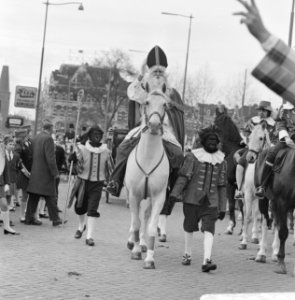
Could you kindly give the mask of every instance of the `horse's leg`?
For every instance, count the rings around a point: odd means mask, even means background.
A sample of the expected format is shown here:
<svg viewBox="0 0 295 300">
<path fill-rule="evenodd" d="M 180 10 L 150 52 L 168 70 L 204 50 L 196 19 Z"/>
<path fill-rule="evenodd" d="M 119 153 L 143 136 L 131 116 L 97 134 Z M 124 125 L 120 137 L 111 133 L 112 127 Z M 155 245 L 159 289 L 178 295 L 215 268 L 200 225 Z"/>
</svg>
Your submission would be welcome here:
<svg viewBox="0 0 295 300">
<path fill-rule="evenodd" d="M 243 231 L 244 223 L 245 216 L 244 215 L 244 202 L 241 200 L 239 200 L 238 203 L 239 210 L 241 215 L 241 229 L 239 235 L 242 235 Z"/>
<path fill-rule="evenodd" d="M 150 220 L 148 226 L 147 233 L 148 231 L 148 246 L 147 255 L 144 261 L 144 269 L 153 269 L 155 268 L 154 259 L 154 253 L 155 237 L 157 233 L 157 227 L 159 220 L 159 216 L 163 206 L 165 197 L 166 190 L 160 194 L 152 199 L 152 208 Z"/>
<path fill-rule="evenodd" d="M 288 213 L 290 223 L 289 224 L 289 233 L 292 234 L 294 233 L 294 209 L 290 209 Z"/>
<path fill-rule="evenodd" d="M 285 258 L 285 242 L 288 236 L 288 232 L 287 217 L 288 212 L 284 210 L 281 206 L 278 212 L 278 217 L 280 218 L 279 223 L 279 233 L 280 245 L 278 255 L 278 268 L 275 272 L 279 274 L 286 274 L 287 272 L 284 260 Z M 282 201 L 282 199 L 279 200 Z"/>
<path fill-rule="evenodd" d="M 166 227 L 167 215 L 161 214 L 160 213 L 158 225 L 160 236 L 159 241 L 164 242 L 166 242 L 167 236 L 166 231 Z"/>
<path fill-rule="evenodd" d="M 233 230 L 236 225 L 235 210 L 236 201 L 234 197 L 236 187 L 235 184 L 231 183 L 228 183 L 227 188 L 227 193 L 229 209 L 229 215 L 230 219 L 229 224 L 225 232 L 225 234 L 233 235 Z"/>
<path fill-rule="evenodd" d="M 266 256 L 267 242 L 267 238 L 268 230 L 266 218 L 262 215 L 262 231 L 260 244 L 259 246 L 259 250 L 256 257 L 255 261 L 258 262 L 265 263 L 266 261 Z"/>
<path fill-rule="evenodd" d="M 245 216 L 243 230 L 242 236 L 242 240 L 239 247 L 240 250 L 243 250 L 247 249 L 247 248 L 248 235 L 249 225 L 251 221 L 252 210 L 251 208 L 252 204 L 251 193 L 252 192 L 247 189 L 245 189 L 244 192 L 244 208 Z"/>
<path fill-rule="evenodd" d="M 261 223 L 261 215 L 259 212 L 258 203 L 258 199 L 254 199 L 252 202 L 252 212 L 253 220 L 252 231 L 251 242 L 255 244 L 259 244 L 258 233 L 259 230 L 258 227 Z"/>
<path fill-rule="evenodd" d="M 151 212 L 150 201 L 149 199 L 144 199 L 140 204 L 140 211 L 139 209 L 140 215 L 141 224 L 140 233 L 140 243 L 139 243 L 142 252 L 146 252 L 147 251 L 146 236 L 146 232 L 147 226 L 146 226 L 150 217 Z"/>
<path fill-rule="evenodd" d="M 278 260 L 278 255 L 280 243 L 278 229 L 278 228 L 275 224 L 274 229 L 274 237 L 272 245 L 272 251 L 273 249 L 272 256 L 272 261 L 277 262 Z"/>
<path fill-rule="evenodd" d="M 134 244 L 133 248 L 131 252 L 131 259 L 139 260 L 142 258 L 141 255 L 141 249 L 139 243 L 139 233 L 140 227 L 139 208 L 139 203 L 134 197 L 133 201 L 130 201 L 130 205 L 131 219 L 130 233 L 133 237 Z"/>
</svg>

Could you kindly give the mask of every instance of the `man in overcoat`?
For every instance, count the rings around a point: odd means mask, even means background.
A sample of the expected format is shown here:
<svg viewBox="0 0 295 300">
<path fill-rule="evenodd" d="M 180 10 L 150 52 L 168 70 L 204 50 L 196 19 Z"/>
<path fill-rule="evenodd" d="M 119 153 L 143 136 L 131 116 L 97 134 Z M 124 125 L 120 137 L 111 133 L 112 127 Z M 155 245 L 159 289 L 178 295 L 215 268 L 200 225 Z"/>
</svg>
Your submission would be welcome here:
<svg viewBox="0 0 295 300">
<path fill-rule="evenodd" d="M 36 136 L 33 140 L 32 147 L 33 155 L 31 173 L 27 190 L 29 196 L 26 213 L 26 219 L 25 223 L 29 225 L 41 225 L 42 223 L 34 218 L 34 215 L 36 211 L 40 197 L 43 196 L 47 205 L 50 218 L 55 226 L 62 224 L 62 222 L 58 214 L 56 187 L 56 180 L 59 176 L 59 174 L 56 162 L 54 143 L 52 136 L 53 130 L 53 125 L 50 121 L 46 120 L 43 126 L 43 131 Z"/>
</svg>

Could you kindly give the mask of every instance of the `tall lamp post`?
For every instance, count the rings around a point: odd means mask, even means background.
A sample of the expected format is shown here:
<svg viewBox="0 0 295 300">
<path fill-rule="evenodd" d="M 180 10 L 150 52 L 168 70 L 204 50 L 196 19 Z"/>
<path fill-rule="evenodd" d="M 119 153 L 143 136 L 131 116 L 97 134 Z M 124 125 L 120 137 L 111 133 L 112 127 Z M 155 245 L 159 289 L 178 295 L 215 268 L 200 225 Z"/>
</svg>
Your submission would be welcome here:
<svg viewBox="0 0 295 300">
<path fill-rule="evenodd" d="M 48 9 L 49 5 L 58 5 L 58 6 L 62 5 L 79 4 L 78 10 L 84 10 L 84 8 L 82 2 L 73 2 L 55 3 L 49 2 L 49 0 L 48 0 L 42 4 L 46 4 L 45 18 L 43 36 L 42 49 L 41 56 L 40 69 L 39 74 L 38 89 L 36 105 L 35 119 L 34 134 L 36 136 L 38 125 L 39 110 L 40 102 L 41 88 L 42 80 L 43 62 L 44 58 L 44 54 L 45 42 L 47 25 Z"/>
<path fill-rule="evenodd" d="M 188 18 L 189 18 L 189 29 L 188 34 L 187 47 L 186 56 L 185 65 L 184 78 L 183 89 L 182 98 L 185 103 L 185 97 L 186 85 L 187 69 L 188 63 L 189 51 L 190 41 L 191 31 L 191 27 L 192 19 L 194 18 L 192 14 L 190 15 L 175 14 L 175 13 L 162 12 L 162 14 L 166 15 L 177 16 Z"/>
</svg>

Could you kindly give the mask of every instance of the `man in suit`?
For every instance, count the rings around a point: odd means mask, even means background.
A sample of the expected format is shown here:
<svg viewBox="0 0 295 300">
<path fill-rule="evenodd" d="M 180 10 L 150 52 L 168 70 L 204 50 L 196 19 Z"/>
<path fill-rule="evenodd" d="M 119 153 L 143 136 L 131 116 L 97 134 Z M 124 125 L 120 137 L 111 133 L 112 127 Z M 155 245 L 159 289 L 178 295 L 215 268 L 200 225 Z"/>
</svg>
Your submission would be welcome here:
<svg viewBox="0 0 295 300">
<path fill-rule="evenodd" d="M 33 158 L 31 173 L 27 190 L 29 197 L 27 205 L 26 218 L 25 223 L 29 225 L 40 225 L 43 223 L 33 218 L 38 205 L 39 199 L 42 195 L 44 197 L 47 205 L 50 218 L 55 226 L 62 224 L 62 222 L 58 214 L 56 187 L 56 180 L 59 176 L 59 174 L 56 162 L 54 142 L 52 137 L 53 129 L 53 124 L 47 119 L 43 124 L 43 131 L 36 136 L 33 140 L 32 146 Z"/>
</svg>

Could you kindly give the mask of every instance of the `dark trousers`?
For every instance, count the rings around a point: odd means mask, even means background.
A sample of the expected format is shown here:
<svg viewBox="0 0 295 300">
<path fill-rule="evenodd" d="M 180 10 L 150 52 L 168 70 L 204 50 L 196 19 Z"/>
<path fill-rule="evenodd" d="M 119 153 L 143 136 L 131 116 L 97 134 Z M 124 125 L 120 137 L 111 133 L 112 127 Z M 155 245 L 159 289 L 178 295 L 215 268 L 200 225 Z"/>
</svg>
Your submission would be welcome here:
<svg viewBox="0 0 295 300">
<path fill-rule="evenodd" d="M 78 204 L 76 200 L 75 206 L 75 210 L 76 214 L 81 215 L 83 215 L 87 213 L 87 216 L 94 217 L 100 217 L 100 213 L 97 212 L 102 193 L 103 185 L 103 181 L 92 182 L 87 180 L 85 182 L 85 188 L 82 206 L 78 208 Z"/>
<path fill-rule="evenodd" d="M 26 221 L 29 222 L 34 220 L 34 215 L 37 209 L 38 204 L 40 196 L 44 197 L 47 206 L 50 219 L 54 222 L 59 220 L 58 209 L 57 205 L 56 196 L 46 196 L 37 194 L 29 193 L 29 194 L 26 211 Z"/>
</svg>

